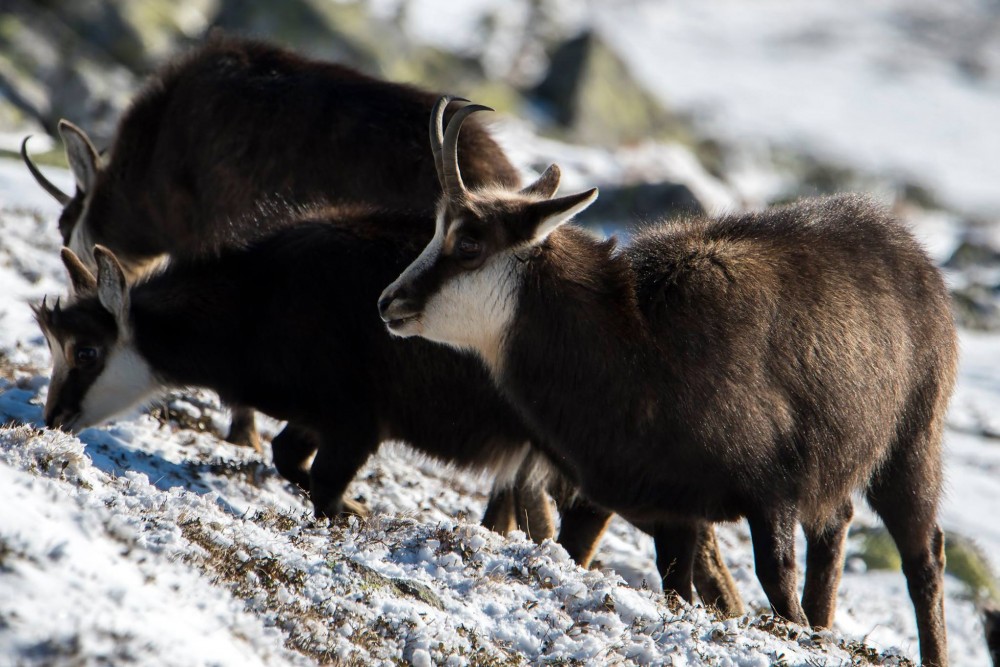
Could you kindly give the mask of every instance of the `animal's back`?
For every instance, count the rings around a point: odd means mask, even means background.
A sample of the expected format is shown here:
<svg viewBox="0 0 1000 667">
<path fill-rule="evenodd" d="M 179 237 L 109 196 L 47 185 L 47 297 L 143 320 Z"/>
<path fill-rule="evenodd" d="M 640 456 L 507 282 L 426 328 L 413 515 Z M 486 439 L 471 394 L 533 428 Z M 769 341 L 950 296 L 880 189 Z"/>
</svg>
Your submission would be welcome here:
<svg viewBox="0 0 1000 667">
<path fill-rule="evenodd" d="M 908 429 L 939 429 L 953 381 L 956 359 L 954 331 L 947 294 L 938 272 L 903 225 L 864 197 L 840 196 L 804 202 L 759 213 L 677 222 L 647 230 L 625 251 L 636 273 L 638 303 L 665 357 L 667 381 L 685 383 L 687 418 L 704 425 L 705 445 L 738 468 L 749 451 L 772 460 L 755 470 L 777 473 L 773 479 L 749 480 L 749 485 L 797 486 L 805 511 L 825 514 L 830 508 L 820 507 L 830 488 L 848 489 L 862 487 Z M 912 404 L 933 385 L 935 399 L 915 412 Z"/>
<path fill-rule="evenodd" d="M 144 225 L 144 234 L 106 234 L 149 254 L 166 252 L 188 254 L 241 239 L 240 219 L 263 200 L 376 204 L 390 209 L 431 211 L 440 192 L 427 140 L 427 122 L 436 96 L 410 86 L 381 81 L 340 65 L 307 59 L 267 43 L 218 37 L 163 68 L 137 96 L 120 123 L 107 168 L 90 207 L 93 225 Z M 520 177 L 482 126 L 474 123 L 460 144 L 460 157 L 470 183 L 516 185 Z"/>
</svg>

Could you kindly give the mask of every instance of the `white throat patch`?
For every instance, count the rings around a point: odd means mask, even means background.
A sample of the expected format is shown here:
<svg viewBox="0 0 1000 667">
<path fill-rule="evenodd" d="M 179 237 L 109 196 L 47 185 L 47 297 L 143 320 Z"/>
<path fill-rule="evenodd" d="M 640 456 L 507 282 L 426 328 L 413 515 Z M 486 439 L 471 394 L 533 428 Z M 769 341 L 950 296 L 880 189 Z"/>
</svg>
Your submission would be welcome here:
<svg viewBox="0 0 1000 667">
<path fill-rule="evenodd" d="M 501 370 L 503 345 L 514 318 L 522 276 L 522 266 L 515 256 L 513 250 L 507 250 L 492 257 L 481 267 L 476 270 L 457 274 L 442 285 L 438 291 L 427 301 L 422 316 L 422 335 L 428 339 L 476 352 L 483 358 L 491 372 L 498 376 Z"/>
</svg>

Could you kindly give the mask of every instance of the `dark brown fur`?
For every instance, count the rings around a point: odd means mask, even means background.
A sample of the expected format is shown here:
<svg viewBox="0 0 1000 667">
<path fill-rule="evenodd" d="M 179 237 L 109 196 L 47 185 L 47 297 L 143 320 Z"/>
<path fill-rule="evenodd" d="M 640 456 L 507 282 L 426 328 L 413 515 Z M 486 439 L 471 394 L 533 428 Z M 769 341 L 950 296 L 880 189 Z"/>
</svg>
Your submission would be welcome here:
<svg viewBox="0 0 1000 667">
<path fill-rule="evenodd" d="M 431 212 L 441 192 L 427 146 L 427 119 L 436 95 L 410 86 L 378 80 L 341 65 L 311 60 L 264 42 L 218 37 L 163 67 L 139 93 L 120 122 L 105 167 L 99 171 L 93 191 L 89 193 L 86 220 L 92 242 L 113 248 L 126 268 L 166 252 L 175 256 L 192 256 L 232 242 L 245 242 L 258 220 L 250 214 L 260 202 L 274 199 L 292 202 L 373 203 L 385 208 Z M 481 125 L 472 124 L 463 136 L 459 157 L 471 183 L 516 186 L 520 176 Z M 79 192 L 59 224 L 67 243 L 77 220 Z"/>
<path fill-rule="evenodd" d="M 344 66 L 308 59 L 267 43 L 215 35 L 206 44 L 162 67 L 137 95 L 119 124 L 105 163 L 90 171 L 97 174 L 88 193 L 78 188 L 60 215 L 59 228 L 68 246 L 78 224 L 85 228 L 86 247 L 72 247 L 88 260 L 93 243 L 112 248 L 130 277 L 141 275 L 158 256 L 191 257 L 267 233 L 251 213 L 273 201 L 305 204 L 313 202 L 368 203 L 390 208 L 430 211 L 441 193 L 427 147 L 426 126 L 430 109 L 437 96 L 414 87 L 378 80 Z M 459 156 L 473 183 L 516 186 L 520 176 L 483 127 L 474 124 L 463 138 Z M 228 440 L 260 448 L 251 410 L 237 409 Z"/>
<path fill-rule="evenodd" d="M 746 516 L 753 533 L 757 574 L 777 613 L 796 622 L 830 626 L 853 490 L 862 488 L 898 544 L 916 608 L 925 665 L 946 663 L 942 593 L 943 539 L 935 520 L 941 485 L 940 441 L 947 403 L 954 382 L 957 354 L 949 301 L 939 274 L 903 227 L 861 198 L 837 197 L 749 215 L 677 223 L 649 230 L 618 255 L 573 229 L 557 232 L 530 267 L 501 382 L 547 441 L 587 449 L 573 457 L 574 477 L 588 496 L 630 518 L 670 532 L 678 517 L 725 521 Z M 793 532 L 796 521 L 804 524 L 809 550 L 803 608 L 797 603 Z M 542 341 L 575 340 L 579 350 L 571 360 Z M 689 559 L 675 536 L 656 545 L 674 555 L 666 561 Z M 565 374 L 570 365 L 589 382 L 574 381 Z M 689 598 L 690 582 L 677 584 Z M 553 300 L 554 284 L 566 292 Z M 550 414 L 566 415 L 553 424 Z"/>
<path fill-rule="evenodd" d="M 165 253 L 175 257 L 193 257 L 266 234 L 275 215 L 254 215 L 258 209 L 272 207 L 271 201 L 361 203 L 425 212 L 431 211 L 441 193 L 427 144 L 427 118 L 436 96 L 417 88 L 371 78 L 344 66 L 307 59 L 264 42 L 218 37 L 165 65 L 140 91 L 120 122 L 105 164 L 99 166 L 90 192 L 78 190 L 63 210 L 58 226 L 67 245 L 77 224 L 86 226 L 86 240 L 112 249 L 131 277 L 141 273 L 146 263 Z M 471 124 L 462 138 L 459 157 L 471 183 L 516 186 L 520 176 L 481 125 Z M 235 409 L 228 439 L 260 448 L 251 410 Z M 547 529 L 538 519 L 533 533 L 539 540 L 554 534 L 550 519 Z M 76 249 L 89 261 L 89 247 Z M 523 512 L 512 508 L 510 519 Z"/>
<path fill-rule="evenodd" d="M 342 510 L 342 492 L 382 440 L 400 440 L 443 460 L 487 470 L 534 439 L 512 408 L 502 399 L 479 360 L 422 340 L 394 341 L 378 320 L 372 304 L 383 284 L 412 260 L 434 224 L 430 217 L 340 209 L 303 215 L 245 249 L 229 248 L 214 256 L 179 261 L 129 290 L 131 339 L 164 386 L 202 386 L 216 391 L 225 400 L 251 405 L 290 424 L 274 440 L 275 464 L 284 476 L 309 489 L 317 514 L 333 515 Z M 119 336 L 116 321 L 93 294 L 85 294 L 61 311 L 39 310 L 40 322 L 53 337 L 99 348 L 96 367 L 73 371 L 54 401 L 66 415 L 76 415 L 87 390 Z M 572 557 L 586 566 L 611 514 L 583 499 L 561 502 L 564 520 L 560 537 Z M 730 614 L 739 612 L 742 604 L 715 545 L 714 534 L 708 534 L 703 565 L 708 600 Z M 513 499 L 530 514 L 519 525 L 533 526 L 544 495 Z M 535 488 L 524 480 L 512 489 L 520 497 Z M 314 451 L 317 455 L 308 469 L 303 463 Z"/>
<path fill-rule="evenodd" d="M 513 318 L 500 333 L 499 356 L 490 363 L 499 385 L 586 496 L 651 532 L 664 585 L 690 600 L 696 542 L 702 523 L 747 518 L 752 534 L 757 575 L 776 613 L 792 621 L 828 627 L 832 621 L 853 491 L 862 489 L 898 545 L 917 618 L 924 665 L 947 663 L 943 602 L 943 535 L 935 520 L 942 482 L 941 435 L 958 359 L 949 300 L 940 275 L 902 224 L 863 197 L 845 196 L 808 201 L 759 213 L 665 223 L 648 229 L 623 250 L 568 225 L 528 248 L 516 239 L 532 239 L 524 224 L 543 225 L 552 208 L 568 211 L 593 198 L 593 192 L 524 205 L 491 221 L 478 212 L 510 208 L 510 199 L 475 192 L 450 203 L 448 233 L 481 250 L 474 260 L 444 251 L 432 263 L 409 269 L 382 294 L 379 307 L 391 330 L 435 336 L 432 304 L 438 290 L 502 252 L 517 256 Z M 801 605 L 798 600 L 794 553 L 795 523 L 802 523 L 808 543 L 806 582 Z"/>
</svg>

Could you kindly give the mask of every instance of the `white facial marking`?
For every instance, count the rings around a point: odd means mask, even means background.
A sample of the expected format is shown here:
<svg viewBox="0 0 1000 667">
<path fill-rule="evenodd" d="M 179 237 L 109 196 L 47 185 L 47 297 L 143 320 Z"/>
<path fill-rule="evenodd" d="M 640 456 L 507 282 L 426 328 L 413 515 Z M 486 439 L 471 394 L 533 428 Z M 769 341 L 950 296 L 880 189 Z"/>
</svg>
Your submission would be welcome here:
<svg viewBox="0 0 1000 667">
<path fill-rule="evenodd" d="M 129 340 L 118 342 L 109 352 L 102 372 L 88 389 L 81 402 L 80 415 L 73 425 L 74 431 L 97 424 L 147 401 L 161 386 L 148 364 L 142 357 Z"/>
<path fill-rule="evenodd" d="M 479 269 L 459 273 L 441 285 L 440 289 L 428 299 L 421 317 L 421 335 L 428 339 L 477 352 L 495 374 L 499 374 L 503 343 L 513 321 L 517 297 L 521 282 L 521 264 L 514 255 L 513 249 L 492 256 Z"/>
<path fill-rule="evenodd" d="M 384 292 L 388 292 L 392 290 L 399 284 L 408 282 L 432 266 L 438 259 L 442 250 L 445 237 L 445 223 L 446 209 L 442 206 L 438 212 L 435 225 L 435 233 L 432 239 L 415 260 Z M 395 325 L 389 329 L 390 334 L 399 337 L 404 338 L 423 334 L 423 329 L 420 318 L 415 318 Z"/>
<path fill-rule="evenodd" d="M 409 282 L 414 277 L 420 275 L 436 263 L 442 251 L 445 238 L 446 227 L 445 223 L 446 211 L 443 207 L 438 213 L 435 224 L 435 233 L 432 239 L 416 259 L 400 276 L 392 285 Z"/>
</svg>

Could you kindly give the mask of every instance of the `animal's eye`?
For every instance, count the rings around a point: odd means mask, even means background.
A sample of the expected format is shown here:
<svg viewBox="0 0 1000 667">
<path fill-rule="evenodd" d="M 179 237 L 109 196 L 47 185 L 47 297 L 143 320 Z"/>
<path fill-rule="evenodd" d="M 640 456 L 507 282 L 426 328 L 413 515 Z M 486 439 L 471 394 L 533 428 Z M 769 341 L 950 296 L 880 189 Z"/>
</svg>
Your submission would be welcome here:
<svg viewBox="0 0 1000 667">
<path fill-rule="evenodd" d="M 477 258 L 482 252 L 482 244 L 477 240 L 467 236 L 459 237 L 456 247 L 456 253 L 460 260 L 471 260 Z"/>
<path fill-rule="evenodd" d="M 91 364 L 98 359 L 98 352 L 97 348 L 91 347 L 78 347 L 75 351 L 75 360 L 77 365 L 84 366 Z"/>
</svg>

